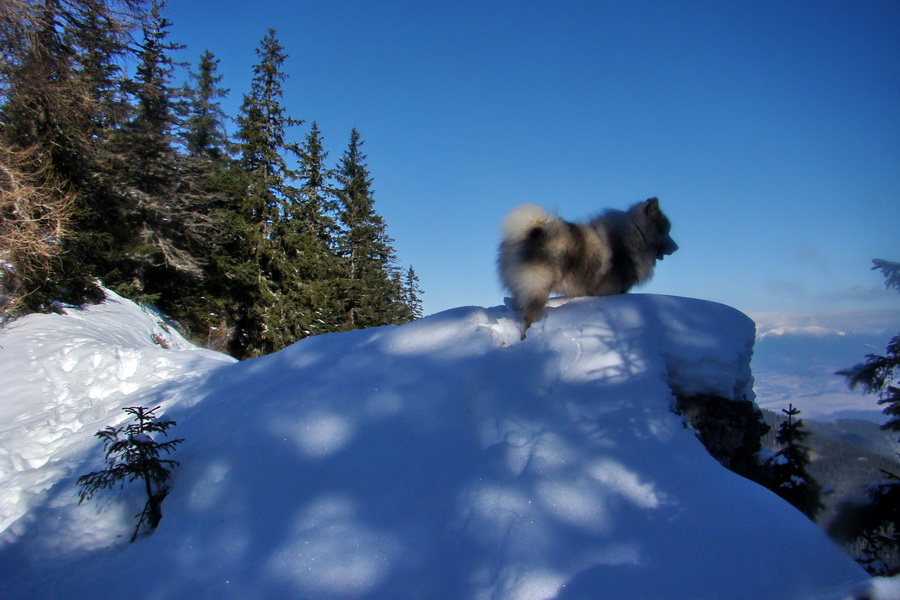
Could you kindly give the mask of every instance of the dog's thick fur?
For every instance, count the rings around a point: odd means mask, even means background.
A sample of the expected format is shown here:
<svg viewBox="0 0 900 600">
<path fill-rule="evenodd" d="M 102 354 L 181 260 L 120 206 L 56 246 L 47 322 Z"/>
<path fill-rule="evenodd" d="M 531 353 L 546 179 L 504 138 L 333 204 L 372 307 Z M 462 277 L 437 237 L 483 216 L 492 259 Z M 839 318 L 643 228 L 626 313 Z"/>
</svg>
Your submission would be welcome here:
<svg viewBox="0 0 900 600">
<path fill-rule="evenodd" d="M 522 337 L 533 322 L 539 319 L 551 292 L 571 296 L 600 296 L 620 294 L 651 279 L 656 261 L 675 252 L 679 248 L 670 235 L 671 224 L 660 208 L 658 199 L 652 198 L 636 204 L 627 211 L 608 210 L 585 224 L 570 223 L 550 214 L 541 207 L 531 204 L 522 205 L 508 214 L 502 225 L 503 242 L 500 247 L 498 264 L 501 282 L 511 293 L 517 309 L 524 314 Z"/>
</svg>

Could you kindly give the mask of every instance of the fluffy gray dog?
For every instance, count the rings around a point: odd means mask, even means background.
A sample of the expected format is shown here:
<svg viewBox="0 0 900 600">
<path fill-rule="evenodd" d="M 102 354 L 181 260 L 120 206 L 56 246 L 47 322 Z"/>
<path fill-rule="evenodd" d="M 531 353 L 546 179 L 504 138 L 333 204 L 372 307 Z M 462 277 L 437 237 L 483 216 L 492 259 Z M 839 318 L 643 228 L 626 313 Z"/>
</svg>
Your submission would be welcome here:
<svg viewBox="0 0 900 600">
<path fill-rule="evenodd" d="M 609 209 L 587 223 L 570 223 L 550 214 L 541 207 L 531 204 L 522 205 L 508 214 L 502 224 L 503 241 L 499 253 L 499 270 L 501 282 L 512 294 L 516 307 L 524 315 L 522 337 L 533 322 L 539 319 L 551 292 L 571 296 L 602 296 L 626 293 L 634 286 L 648 281 L 652 276 L 655 263 L 679 249 L 670 235 L 671 223 L 661 210 L 656 197 L 634 205 L 627 211 Z"/>
</svg>

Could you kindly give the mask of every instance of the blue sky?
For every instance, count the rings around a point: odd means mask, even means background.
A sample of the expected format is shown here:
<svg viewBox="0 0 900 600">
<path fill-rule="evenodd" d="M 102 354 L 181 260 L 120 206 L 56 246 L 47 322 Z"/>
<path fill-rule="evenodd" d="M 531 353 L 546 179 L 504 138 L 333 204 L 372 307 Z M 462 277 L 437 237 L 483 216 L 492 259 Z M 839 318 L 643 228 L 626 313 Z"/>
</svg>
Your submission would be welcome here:
<svg viewBox="0 0 900 600">
<path fill-rule="evenodd" d="M 194 64 L 206 48 L 217 56 L 230 96 L 223 106 L 233 116 L 249 86 L 260 40 L 273 27 L 287 54 L 284 104 L 290 116 L 307 121 L 292 132 L 298 142 L 316 120 L 334 165 L 345 148 L 352 128 L 360 130 L 374 183 L 376 208 L 386 219 L 402 264 L 412 264 L 421 278 L 426 314 L 462 305 L 493 306 L 503 301 L 495 270 L 499 222 L 507 211 L 523 202 L 539 203 L 574 221 L 656 195 L 671 219 L 679 251 L 658 265 L 656 277 L 641 291 L 697 297 L 726 303 L 745 311 L 820 311 L 897 308 L 900 296 L 884 290 L 881 276 L 869 270 L 872 257 L 900 261 L 900 1 L 667 1 L 576 2 L 482 1 L 424 2 L 241 0 L 170 0 L 171 40 L 188 46 L 178 57 Z"/>
</svg>

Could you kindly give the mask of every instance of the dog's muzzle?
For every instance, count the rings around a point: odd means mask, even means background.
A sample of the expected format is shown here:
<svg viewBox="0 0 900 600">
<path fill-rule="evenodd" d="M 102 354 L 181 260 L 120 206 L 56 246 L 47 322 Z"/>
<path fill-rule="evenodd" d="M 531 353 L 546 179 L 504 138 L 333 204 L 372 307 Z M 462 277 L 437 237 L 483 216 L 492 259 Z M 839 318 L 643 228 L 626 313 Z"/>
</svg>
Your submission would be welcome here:
<svg viewBox="0 0 900 600">
<path fill-rule="evenodd" d="M 658 249 L 657 259 L 661 261 L 666 256 L 672 254 L 680 248 L 671 238 L 668 238 Z"/>
</svg>

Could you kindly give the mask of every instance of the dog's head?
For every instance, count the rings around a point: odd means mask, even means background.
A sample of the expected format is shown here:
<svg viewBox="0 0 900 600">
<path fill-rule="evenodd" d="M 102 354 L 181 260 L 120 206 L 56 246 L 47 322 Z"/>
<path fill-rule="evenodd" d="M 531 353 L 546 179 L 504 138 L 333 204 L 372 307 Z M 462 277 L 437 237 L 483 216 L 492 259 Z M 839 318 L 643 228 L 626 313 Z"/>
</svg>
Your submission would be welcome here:
<svg viewBox="0 0 900 600">
<path fill-rule="evenodd" d="M 647 200 L 632 208 L 636 214 L 636 221 L 644 239 L 649 246 L 655 253 L 657 260 L 662 260 L 665 256 L 673 254 L 679 247 L 670 234 L 672 224 L 660 208 L 658 199 L 654 197 Z"/>
</svg>

